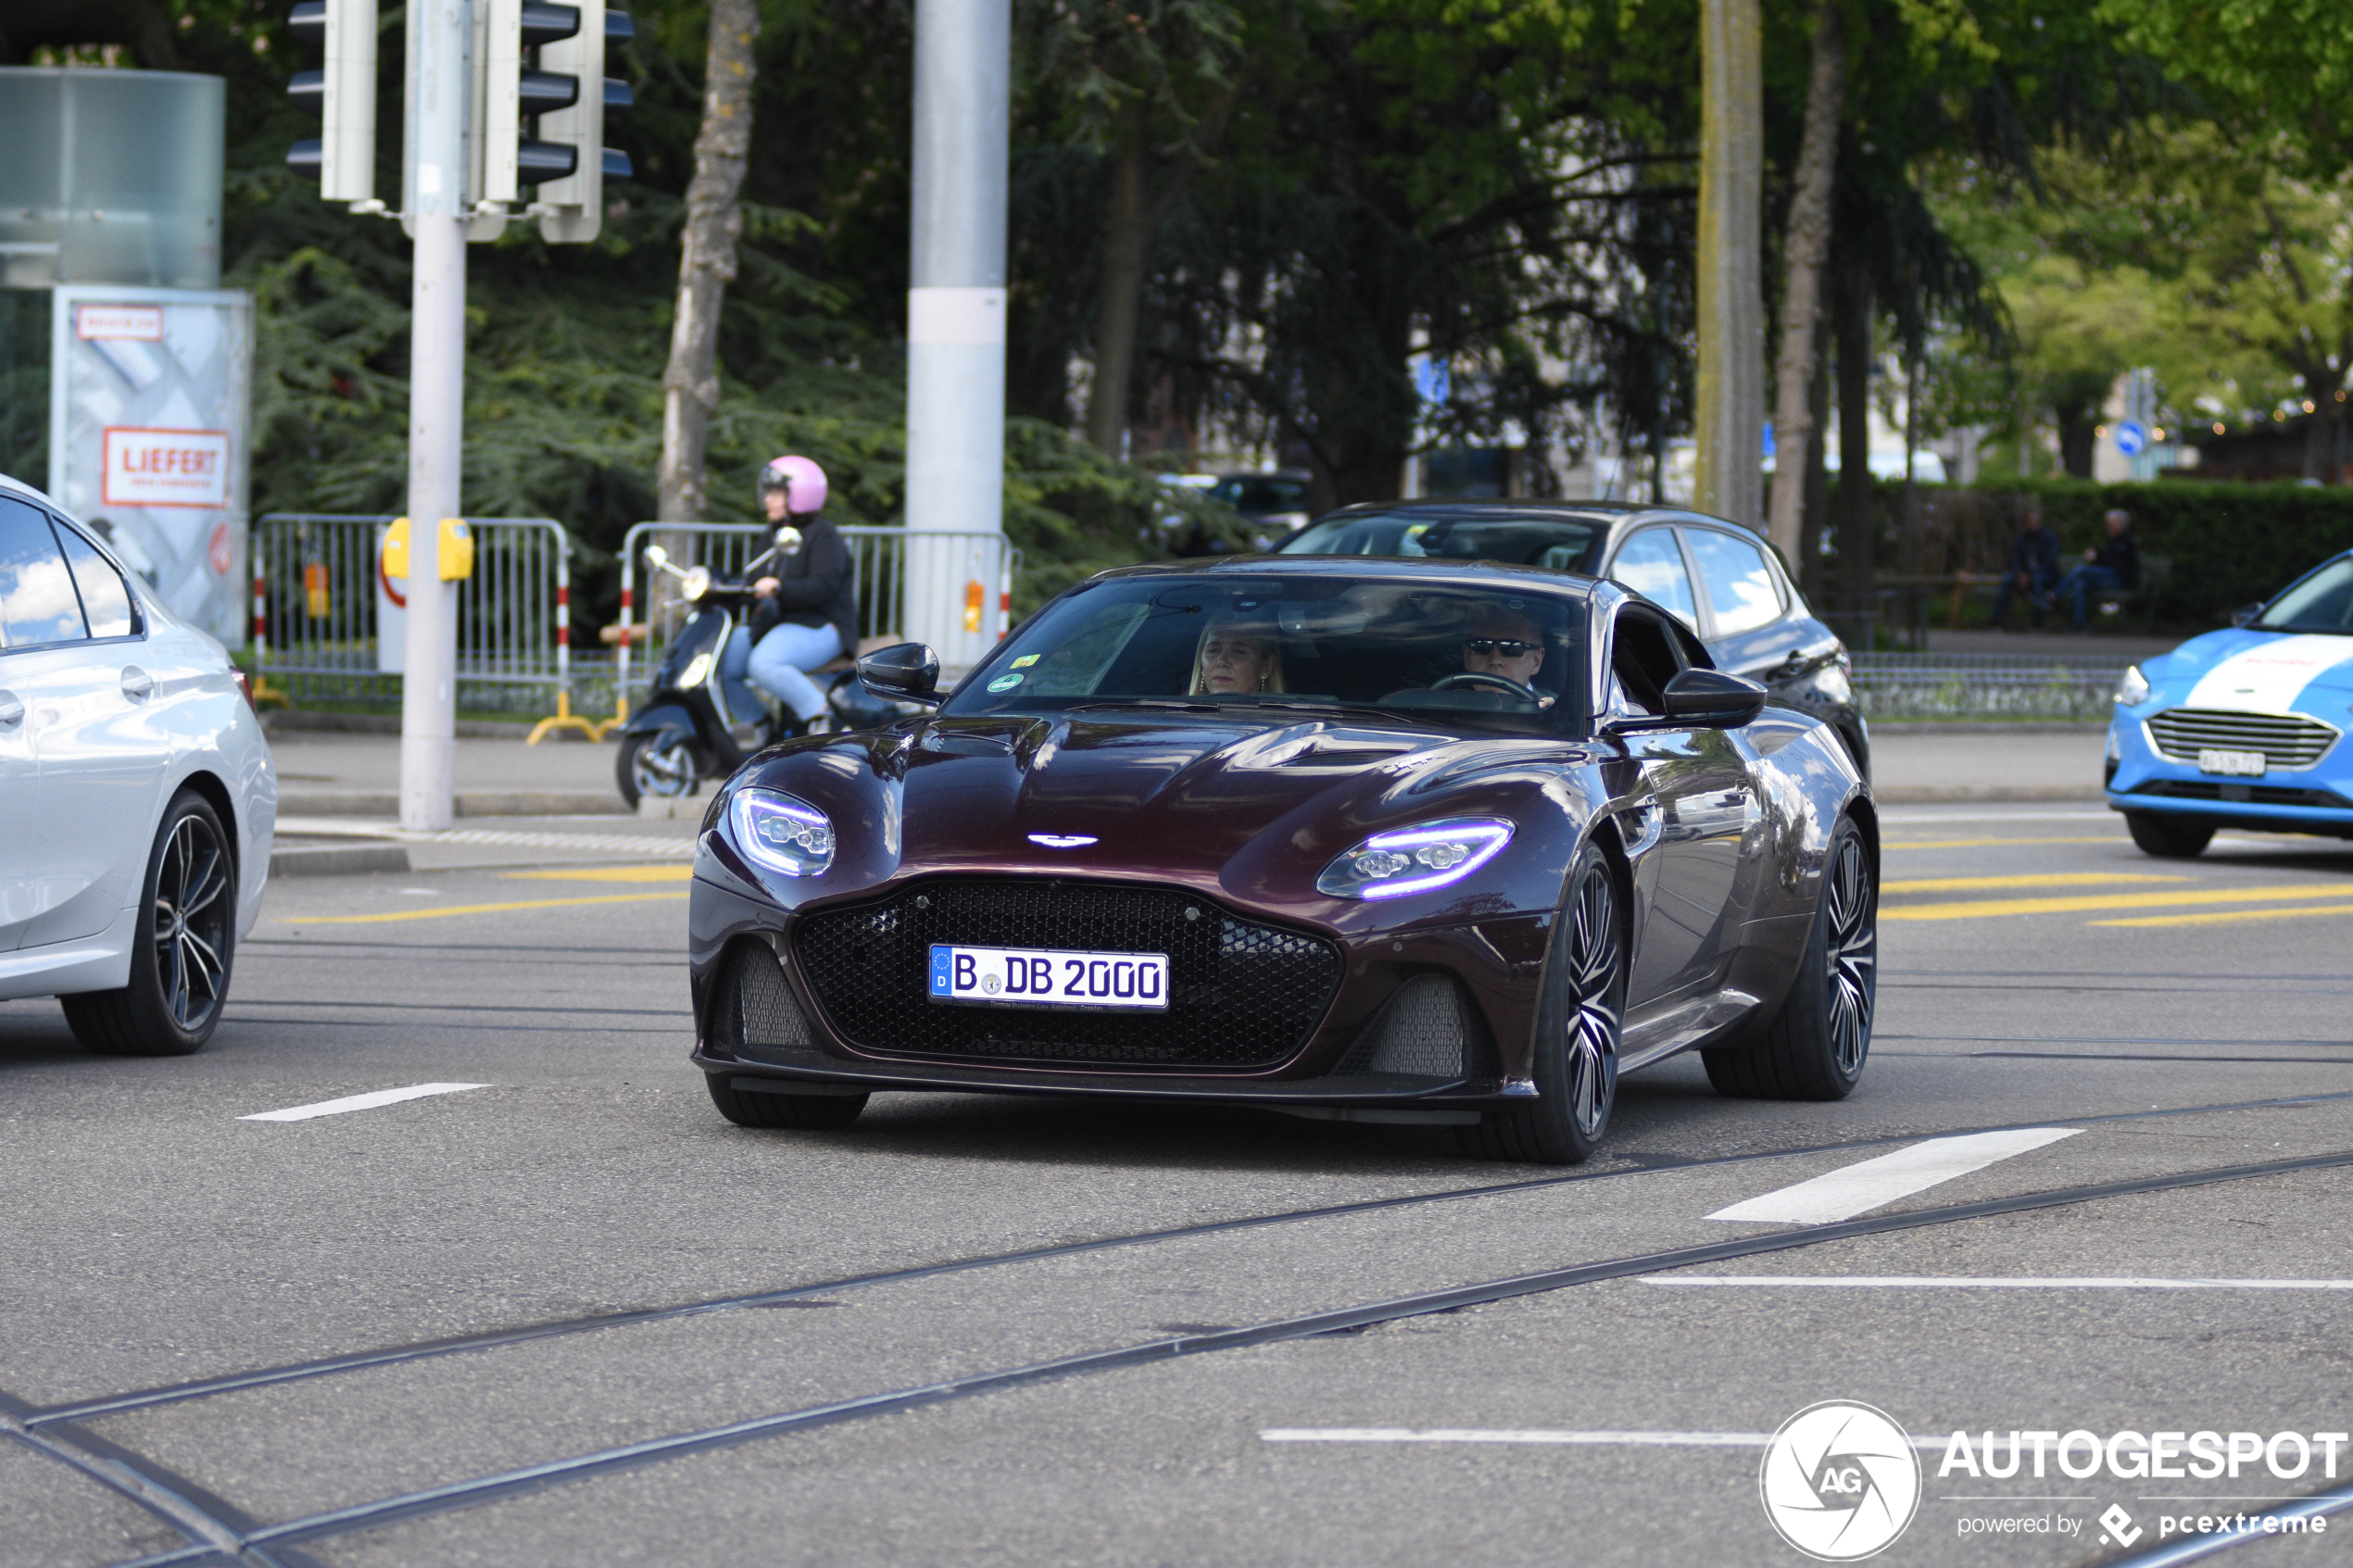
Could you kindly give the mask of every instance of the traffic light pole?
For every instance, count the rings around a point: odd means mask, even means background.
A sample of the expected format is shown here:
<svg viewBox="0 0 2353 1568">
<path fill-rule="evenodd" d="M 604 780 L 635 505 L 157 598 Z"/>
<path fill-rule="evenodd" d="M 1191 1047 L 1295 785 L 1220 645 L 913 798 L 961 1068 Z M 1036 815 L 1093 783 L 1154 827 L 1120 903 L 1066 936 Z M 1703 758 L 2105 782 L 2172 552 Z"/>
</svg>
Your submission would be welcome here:
<svg viewBox="0 0 2353 1568">
<path fill-rule="evenodd" d="M 403 828 L 418 831 L 447 828 L 451 822 L 454 765 L 456 584 L 442 581 L 439 566 L 440 520 L 460 516 L 464 348 L 469 17 L 459 0 L 420 0 L 409 7 L 411 184 L 403 196 L 414 240 L 408 514 L 410 520 L 401 753 L 400 821 Z"/>
<path fill-rule="evenodd" d="M 980 603 L 993 609 L 999 590 L 995 551 L 980 540 L 924 539 L 923 533 L 1001 534 L 1005 369 L 1011 0 L 917 0 L 915 7 L 913 187 L 910 296 L 906 519 L 908 557 L 905 636 L 932 645 L 950 671 L 975 664 L 994 640 L 994 615 L 968 613 L 972 584 L 981 584 Z"/>
</svg>

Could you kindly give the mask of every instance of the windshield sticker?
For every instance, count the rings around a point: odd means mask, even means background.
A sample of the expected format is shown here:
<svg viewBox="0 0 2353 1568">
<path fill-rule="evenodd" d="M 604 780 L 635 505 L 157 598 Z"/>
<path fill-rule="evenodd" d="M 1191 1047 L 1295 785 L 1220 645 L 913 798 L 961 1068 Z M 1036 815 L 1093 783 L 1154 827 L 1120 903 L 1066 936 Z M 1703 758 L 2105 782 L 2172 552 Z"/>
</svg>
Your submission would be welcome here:
<svg viewBox="0 0 2353 1568">
<path fill-rule="evenodd" d="M 1026 669 L 1037 663 L 1041 656 L 1035 654 L 1028 654 L 1014 659 L 1012 662 L 1012 668 L 1017 670 Z"/>
<path fill-rule="evenodd" d="M 1012 673 L 996 678 L 988 684 L 987 690 L 992 693 L 1008 691 L 1023 684 L 1025 677 L 1017 673 Z"/>
</svg>

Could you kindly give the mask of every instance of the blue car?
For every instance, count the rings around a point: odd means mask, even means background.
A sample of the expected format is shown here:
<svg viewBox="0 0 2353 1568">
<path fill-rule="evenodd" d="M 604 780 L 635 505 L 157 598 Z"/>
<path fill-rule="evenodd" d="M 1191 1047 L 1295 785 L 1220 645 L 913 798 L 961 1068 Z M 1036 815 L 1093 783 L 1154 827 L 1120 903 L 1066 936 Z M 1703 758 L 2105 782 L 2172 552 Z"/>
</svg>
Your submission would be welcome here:
<svg viewBox="0 0 2353 1568">
<path fill-rule="evenodd" d="M 2151 855 L 2176 858 L 2196 856 L 2222 825 L 2353 838 L 2353 750 L 2339 744 L 2353 715 L 2353 551 L 2322 563 L 2233 628 L 2200 636 L 2126 671 L 2118 690 L 2106 759 L 2107 804 L 2124 814 L 2135 845 Z"/>
</svg>

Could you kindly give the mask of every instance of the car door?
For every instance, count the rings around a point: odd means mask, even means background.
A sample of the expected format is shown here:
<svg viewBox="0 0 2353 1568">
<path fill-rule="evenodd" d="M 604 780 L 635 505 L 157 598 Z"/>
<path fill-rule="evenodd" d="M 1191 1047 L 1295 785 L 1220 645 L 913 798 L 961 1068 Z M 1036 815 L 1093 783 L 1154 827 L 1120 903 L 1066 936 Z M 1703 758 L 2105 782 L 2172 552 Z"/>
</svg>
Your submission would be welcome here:
<svg viewBox="0 0 2353 1568">
<path fill-rule="evenodd" d="M 25 834 L 9 856 L 27 886 L 16 947 L 27 949 L 96 935 L 133 900 L 145 870 L 159 784 L 170 753 L 170 738 L 154 721 L 155 676 L 136 661 L 145 647 L 134 603 L 120 578 L 88 541 L 26 502 L 0 496 L 0 617 L 8 641 L 0 681 L 27 709 L 20 722 L 34 765 Z"/>
<path fill-rule="evenodd" d="M 1661 728 L 1629 732 L 1620 740 L 1642 772 L 1625 833 L 1635 859 L 1637 940 L 1628 1016 L 1629 1048 L 1639 1049 L 1658 1029 L 1671 1029 L 1678 1017 L 1710 1001 L 1736 944 L 1741 915 L 1731 905 L 1743 854 L 1761 814 L 1745 758 L 1733 735 L 1716 728 Z M 1613 629 L 1612 698 L 1629 717 L 1663 712 L 1663 685 L 1693 661 L 1680 636 L 1645 606 L 1626 605 L 1617 611 Z"/>
</svg>

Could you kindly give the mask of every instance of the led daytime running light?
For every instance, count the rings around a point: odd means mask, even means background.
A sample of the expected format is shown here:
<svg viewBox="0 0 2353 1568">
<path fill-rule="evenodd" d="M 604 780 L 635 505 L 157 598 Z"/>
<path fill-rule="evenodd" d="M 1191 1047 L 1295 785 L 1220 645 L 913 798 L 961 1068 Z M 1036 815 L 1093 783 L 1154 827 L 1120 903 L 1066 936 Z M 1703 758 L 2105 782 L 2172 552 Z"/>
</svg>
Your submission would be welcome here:
<svg viewBox="0 0 2353 1568">
<path fill-rule="evenodd" d="M 773 791 L 747 788 L 737 791 L 729 803 L 728 819 L 736 844 L 756 865 L 790 876 L 818 875 L 830 866 L 837 843 L 832 824 L 824 813 L 789 797 Z"/>
<path fill-rule="evenodd" d="M 1467 819 L 1435 822 L 1375 834 L 1332 862 L 1318 880 L 1316 888 L 1329 896 L 1382 900 L 1438 889 L 1465 880 L 1501 852 L 1511 839 L 1512 823 L 1494 819 Z"/>
</svg>

